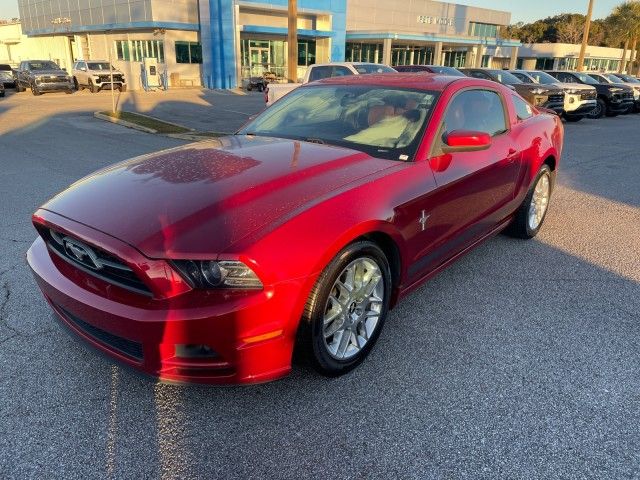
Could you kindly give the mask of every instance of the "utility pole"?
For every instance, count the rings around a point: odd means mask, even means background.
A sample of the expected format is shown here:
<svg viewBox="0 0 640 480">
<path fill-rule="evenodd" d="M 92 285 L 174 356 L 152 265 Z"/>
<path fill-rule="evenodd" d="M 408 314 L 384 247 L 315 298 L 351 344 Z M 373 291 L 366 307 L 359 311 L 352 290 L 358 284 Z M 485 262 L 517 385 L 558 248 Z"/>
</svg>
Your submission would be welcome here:
<svg viewBox="0 0 640 480">
<path fill-rule="evenodd" d="M 589 0 L 588 12 L 586 16 L 582 42 L 579 56 L 578 60 L 577 71 L 582 71 L 583 69 L 584 60 L 588 41 L 590 26 L 592 15 L 594 0 Z"/>
<path fill-rule="evenodd" d="M 297 64 L 298 60 L 297 29 L 297 0 L 288 0 L 288 77 L 289 84 L 297 82 Z"/>
</svg>

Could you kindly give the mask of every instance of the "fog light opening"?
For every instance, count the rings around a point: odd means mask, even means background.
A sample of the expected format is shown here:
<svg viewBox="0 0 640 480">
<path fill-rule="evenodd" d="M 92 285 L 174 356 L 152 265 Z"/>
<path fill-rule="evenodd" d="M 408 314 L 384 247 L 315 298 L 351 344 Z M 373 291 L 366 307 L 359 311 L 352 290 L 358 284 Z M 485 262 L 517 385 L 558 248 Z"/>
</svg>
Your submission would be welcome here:
<svg viewBox="0 0 640 480">
<path fill-rule="evenodd" d="M 207 345 L 203 344 L 175 344 L 175 356 L 179 358 L 190 359 L 208 359 L 217 358 L 220 356 L 212 348 Z"/>
</svg>

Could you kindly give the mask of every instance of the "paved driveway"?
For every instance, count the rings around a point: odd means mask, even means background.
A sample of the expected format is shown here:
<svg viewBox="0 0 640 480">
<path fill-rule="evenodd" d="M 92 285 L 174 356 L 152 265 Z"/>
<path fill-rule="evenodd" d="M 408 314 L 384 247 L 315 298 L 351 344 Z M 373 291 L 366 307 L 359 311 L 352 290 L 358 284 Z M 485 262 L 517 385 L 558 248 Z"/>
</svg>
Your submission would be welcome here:
<svg viewBox="0 0 640 480">
<path fill-rule="evenodd" d="M 289 378 L 271 384 L 241 388 L 186 387 L 157 384 L 103 358 L 69 336 L 55 323 L 22 258 L 35 235 L 28 216 L 39 204 L 77 178 L 97 168 L 134 155 L 180 143 L 94 120 L 76 97 L 15 95 L 0 102 L 0 397 L 0 478 L 301 478 L 631 478 L 640 476 L 640 161 L 637 139 L 640 115 L 568 124 L 564 161 L 546 225 L 536 240 L 525 242 L 500 236 L 491 240 L 419 289 L 391 313 L 379 342 L 369 359 L 349 376 L 329 380 L 299 367 Z M 59 101 L 68 105 L 64 112 L 46 106 Z"/>
</svg>

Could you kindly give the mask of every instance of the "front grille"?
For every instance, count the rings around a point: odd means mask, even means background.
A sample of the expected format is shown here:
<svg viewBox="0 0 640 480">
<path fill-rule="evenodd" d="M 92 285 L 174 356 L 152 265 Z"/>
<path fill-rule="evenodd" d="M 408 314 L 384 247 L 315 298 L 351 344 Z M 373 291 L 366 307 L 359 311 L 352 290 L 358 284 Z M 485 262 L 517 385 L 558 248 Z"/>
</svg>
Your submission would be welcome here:
<svg viewBox="0 0 640 480">
<path fill-rule="evenodd" d="M 39 79 L 41 83 L 61 83 L 68 82 L 68 80 L 66 76 L 43 76 L 39 78 Z"/>
<path fill-rule="evenodd" d="M 548 98 L 548 102 L 557 103 L 562 103 L 564 100 L 564 93 L 559 93 L 561 94 L 550 94 Z"/>
<path fill-rule="evenodd" d="M 623 94 L 623 98 L 626 99 L 633 99 L 634 97 L 633 92 L 624 92 Z"/>
<path fill-rule="evenodd" d="M 114 256 L 96 247 L 88 245 L 81 241 L 54 230 L 43 227 L 37 229 L 51 251 L 64 260 L 85 272 L 102 280 L 128 290 L 145 295 L 151 296 L 152 292 L 140 279 L 130 267 Z M 73 256 L 74 249 L 80 253 Z"/>
<path fill-rule="evenodd" d="M 139 362 L 143 361 L 143 351 L 142 344 L 110 333 L 89 324 L 60 306 L 56 305 L 57 309 L 62 312 L 65 318 L 88 336 L 110 349 L 125 355 Z"/>
<path fill-rule="evenodd" d="M 110 81 L 111 76 L 109 75 L 99 75 L 99 79 L 100 83 L 106 82 L 110 82 L 111 80 Z M 121 82 L 122 80 L 122 75 L 118 74 L 114 74 L 113 77 L 113 81 L 116 82 Z"/>
<path fill-rule="evenodd" d="M 581 93 L 580 98 L 583 100 L 592 100 L 597 98 L 597 92 L 593 91 L 591 91 L 587 92 Z"/>
</svg>

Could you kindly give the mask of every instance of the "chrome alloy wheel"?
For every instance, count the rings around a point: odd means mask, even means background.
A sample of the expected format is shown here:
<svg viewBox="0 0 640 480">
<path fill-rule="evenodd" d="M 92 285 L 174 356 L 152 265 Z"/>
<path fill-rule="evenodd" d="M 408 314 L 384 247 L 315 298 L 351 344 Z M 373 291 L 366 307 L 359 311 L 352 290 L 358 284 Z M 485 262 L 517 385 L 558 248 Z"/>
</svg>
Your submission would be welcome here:
<svg viewBox="0 0 640 480">
<path fill-rule="evenodd" d="M 530 230 L 535 230 L 540 226 L 548 207 L 550 195 L 550 183 L 549 176 L 546 172 L 537 181 L 529 207 L 528 216 L 528 222 Z"/>
<path fill-rule="evenodd" d="M 382 274 L 379 266 L 376 261 L 368 257 L 359 257 L 346 266 L 336 280 L 330 292 L 325 308 L 323 326 L 324 344 L 329 354 L 334 358 L 344 360 L 354 357 L 368 342 L 377 327 L 383 307 L 386 292 Z"/>
</svg>

